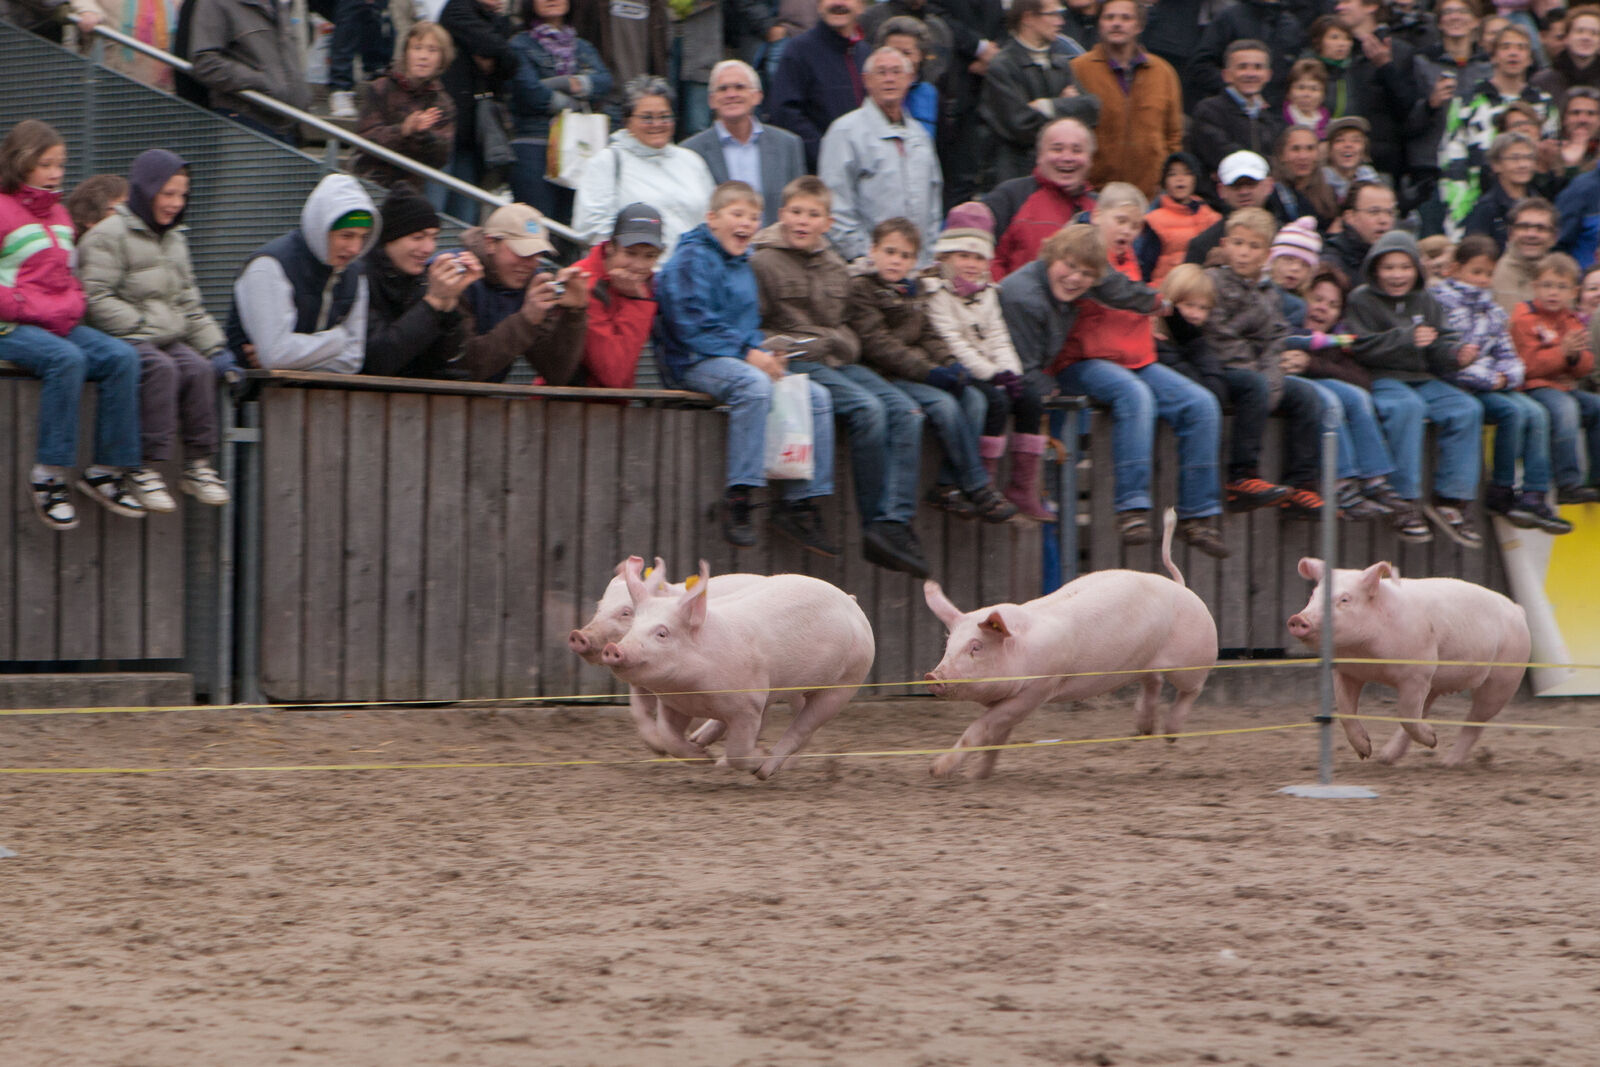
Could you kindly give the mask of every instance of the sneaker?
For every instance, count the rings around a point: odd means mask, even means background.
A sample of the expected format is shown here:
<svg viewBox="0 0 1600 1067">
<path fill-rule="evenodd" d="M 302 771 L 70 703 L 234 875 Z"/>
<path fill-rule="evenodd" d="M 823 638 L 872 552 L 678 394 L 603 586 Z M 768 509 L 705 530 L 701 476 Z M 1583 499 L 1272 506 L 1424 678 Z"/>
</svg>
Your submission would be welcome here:
<svg viewBox="0 0 1600 1067">
<path fill-rule="evenodd" d="M 185 467 L 180 484 L 182 491 L 208 506 L 222 506 L 230 502 L 231 496 L 227 487 L 220 475 L 215 469 L 204 463 L 193 463 Z"/>
<path fill-rule="evenodd" d="M 1481 535 L 1473 528 L 1460 508 L 1453 505 L 1436 504 L 1423 508 L 1424 514 L 1448 537 L 1464 547 L 1471 548 L 1481 548 L 1483 543 Z"/>
<path fill-rule="evenodd" d="M 1339 489 L 1337 504 L 1340 518 L 1353 521 L 1361 521 L 1386 516 L 1392 514 L 1391 509 L 1365 495 L 1359 486 L 1352 484 L 1346 484 Z"/>
<path fill-rule="evenodd" d="M 1234 480 L 1225 486 L 1225 509 L 1230 512 L 1244 512 L 1277 504 L 1293 492 L 1289 487 L 1268 482 L 1258 477 L 1251 476 Z"/>
<path fill-rule="evenodd" d="M 1385 480 L 1373 485 L 1362 486 L 1362 493 L 1369 500 L 1387 509 L 1389 514 L 1398 514 L 1407 510 L 1412 506 L 1410 502 L 1400 496 L 1390 483 Z"/>
<path fill-rule="evenodd" d="M 866 526 L 863 532 L 863 556 L 870 563 L 889 570 L 903 572 L 920 579 L 926 579 L 930 573 L 929 565 L 919 549 L 908 524 L 896 522 L 875 522 Z"/>
<path fill-rule="evenodd" d="M 329 97 L 330 117 L 337 119 L 356 119 L 358 115 L 355 93 L 351 90 L 332 91 Z"/>
<path fill-rule="evenodd" d="M 1591 486 L 1558 487 L 1557 496 L 1557 503 L 1565 505 L 1586 504 L 1600 502 L 1600 488 Z"/>
<path fill-rule="evenodd" d="M 62 481 L 31 482 L 31 497 L 36 514 L 47 527 L 60 532 L 78 527 L 79 521 L 71 500 L 69 486 Z"/>
<path fill-rule="evenodd" d="M 1484 496 L 1484 507 L 1487 512 L 1500 515 L 1513 525 L 1524 529 L 1537 527 L 1539 517 L 1526 507 L 1524 501 L 1529 494 L 1518 495 L 1512 487 L 1491 485 L 1486 488 Z"/>
<path fill-rule="evenodd" d="M 756 536 L 751 516 L 752 507 L 749 490 L 745 487 L 733 487 L 728 490 L 724 502 L 724 511 L 722 531 L 725 540 L 736 547 L 745 548 L 755 546 Z"/>
<path fill-rule="evenodd" d="M 148 511 L 164 513 L 176 511 L 176 503 L 159 472 L 148 468 L 137 468 L 129 471 L 127 479 L 133 493 Z"/>
<path fill-rule="evenodd" d="M 772 523 L 775 530 L 814 554 L 828 558 L 836 558 L 839 554 L 839 548 L 827 540 L 817 506 L 810 499 L 781 503 L 772 518 Z"/>
<path fill-rule="evenodd" d="M 1398 537 L 1401 541 L 1414 544 L 1430 543 L 1434 538 L 1422 514 L 1421 509 L 1411 502 L 1404 502 L 1408 506 L 1393 513 L 1392 521 Z"/>
<path fill-rule="evenodd" d="M 1177 536 L 1195 548 L 1217 559 L 1226 559 L 1231 555 L 1231 551 L 1224 541 L 1215 522 L 1204 517 L 1178 520 L 1176 531 Z"/>
<path fill-rule="evenodd" d="M 977 516 L 977 511 L 967 496 L 954 486 L 936 486 L 931 487 L 923 497 L 924 502 L 936 508 L 946 511 L 959 518 L 972 519 Z"/>
<path fill-rule="evenodd" d="M 1523 493 L 1520 503 L 1522 508 L 1533 517 L 1533 526 L 1553 535 L 1560 535 L 1571 532 L 1574 528 L 1572 523 L 1560 517 L 1547 501 L 1544 494 L 1530 491 Z"/>
<path fill-rule="evenodd" d="M 987 484 L 978 489 L 966 494 L 967 499 L 971 502 L 978 517 L 985 522 L 999 524 L 1013 518 L 1018 512 L 1017 506 L 1007 499 L 991 485 Z"/>
<path fill-rule="evenodd" d="M 76 487 L 97 503 L 116 514 L 132 518 L 142 518 L 149 512 L 130 489 L 127 475 L 104 473 L 92 475 L 85 473 L 78 476 Z"/>
<path fill-rule="evenodd" d="M 1118 513 L 1118 529 L 1121 541 L 1124 546 L 1136 547 L 1151 543 L 1154 537 L 1153 530 L 1149 522 L 1149 511 L 1145 509 L 1132 509 Z"/>
<path fill-rule="evenodd" d="M 1323 516 L 1324 502 L 1320 494 L 1308 488 L 1295 488 L 1279 505 L 1289 519 L 1318 520 Z"/>
</svg>

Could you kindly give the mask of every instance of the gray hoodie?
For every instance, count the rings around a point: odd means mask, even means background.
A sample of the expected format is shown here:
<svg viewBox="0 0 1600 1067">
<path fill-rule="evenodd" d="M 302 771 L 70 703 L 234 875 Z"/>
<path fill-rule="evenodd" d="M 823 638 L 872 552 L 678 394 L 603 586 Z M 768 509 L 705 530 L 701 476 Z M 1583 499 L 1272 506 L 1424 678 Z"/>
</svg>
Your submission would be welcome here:
<svg viewBox="0 0 1600 1067">
<path fill-rule="evenodd" d="M 1351 355 L 1375 377 L 1414 382 L 1452 375 L 1457 369 L 1456 355 L 1461 343 L 1458 332 L 1449 328 L 1445 310 L 1424 287 L 1422 264 L 1415 240 L 1408 232 L 1393 231 L 1380 237 L 1370 249 L 1361 268 L 1365 283 L 1352 293 L 1345 309 L 1344 326 L 1358 338 Z M 1377 261 L 1391 251 L 1407 254 L 1416 267 L 1416 279 L 1407 294 L 1396 298 L 1383 293 L 1377 283 Z M 1418 324 L 1433 327 L 1438 333 L 1433 343 L 1420 349 L 1412 339 Z"/>
</svg>

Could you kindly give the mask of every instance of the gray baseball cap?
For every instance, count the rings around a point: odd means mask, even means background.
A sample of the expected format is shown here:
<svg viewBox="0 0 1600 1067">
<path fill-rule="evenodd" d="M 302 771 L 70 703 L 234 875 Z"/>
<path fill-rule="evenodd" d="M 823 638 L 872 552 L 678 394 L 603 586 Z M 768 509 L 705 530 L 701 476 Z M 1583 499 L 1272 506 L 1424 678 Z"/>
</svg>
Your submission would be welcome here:
<svg viewBox="0 0 1600 1067">
<path fill-rule="evenodd" d="M 633 203 L 623 208 L 617 216 L 611 239 L 617 244 L 624 247 L 642 244 L 648 244 L 658 248 L 664 247 L 662 223 L 660 212 L 645 203 Z"/>
</svg>

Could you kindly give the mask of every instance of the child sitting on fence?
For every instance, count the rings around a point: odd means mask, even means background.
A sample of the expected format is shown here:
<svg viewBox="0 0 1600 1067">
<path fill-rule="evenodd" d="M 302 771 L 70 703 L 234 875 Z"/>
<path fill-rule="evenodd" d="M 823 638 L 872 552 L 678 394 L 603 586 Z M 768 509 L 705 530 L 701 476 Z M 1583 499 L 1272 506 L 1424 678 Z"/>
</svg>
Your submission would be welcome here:
<svg viewBox="0 0 1600 1067">
<path fill-rule="evenodd" d="M 194 277 L 182 224 L 191 184 L 186 161 L 171 152 L 153 148 L 137 157 L 130 168 L 128 200 L 84 236 L 79 249 L 79 272 L 87 295 L 89 324 L 128 343 L 139 353 L 142 465 L 131 473 L 130 482 L 143 505 L 152 512 L 172 512 L 176 505 L 156 465 L 172 459 L 174 440 L 181 435 L 184 464 L 180 488 L 203 504 L 219 506 L 229 502 L 229 492 L 212 463 L 219 444 L 216 372 L 211 359 L 225 348 L 222 330 L 204 308 Z"/>
<path fill-rule="evenodd" d="M 1048 503 L 1040 498 L 1038 474 L 1048 437 L 1043 432 L 1045 384 L 1039 378 L 1026 378 L 1008 333 L 990 268 L 994 250 L 993 215 L 984 204 L 973 202 L 952 207 L 934 250 L 936 266 L 924 275 L 929 320 L 987 400 L 987 413 L 979 443 L 981 457 L 992 482 L 998 481 L 1000 460 L 1007 450 L 1007 425 L 1014 430 L 1009 442 L 1012 469 L 1004 494 L 1027 518 L 1048 522 L 1056 518 Z"/>
<path fill-rule="evenodd" d="M 1512 339 L 1526 368 L 1525 391 L 1549 413 L 1552 462 L 1559 504 L 1593 503 L 1600 500 L 1600 396 L 1575 388 L 1595 367 L 1595 357 L 1588 340 L 1588 333 L 1573 309 L 1579 272 L 1576 262 L 1563 253 L 1552 253 L 1539 262 L 1533 274 L 1534 299 L 1518 306 L 1512 315 Z"/>
<path fill-rule="evenodd" d="M 101 174 L 92 176 L 79 183 L 65 198 L 64 203 L 72 222 L 76 239 L 80 239 L 91 229 L 110 215 L 116 206 L 125 202 L 129 194 L 128 180 L 119 175 Z"/>
<path fill-rule="evenodd" d="M 1495 300 L 1491 281 L 1500 250 L 1491 236 L 1479 234 L 1465 236 L 1455 251 L 1452 273 L 1429 288 L 1446 312 L 1448 325 L 1462 335 L 1462 357 L 1473 356 L 1448 379 L 1474 396 L 1483 408 L 1485 421 L 1496 426 L 1489 483 L 1484 494 L 1484 508 L 1523 528 L 1537 527 L 1555 534 L 1571 532 L 1572 526 L 1556 514 L 1547 501 L 1551 475 L 1549 417 L 1543 406 L 1522 390 L 1526 369 L 1512 342 L 1510 318 Z M 1516 490 L 1519 462 L 1522 474 L 1522 492 Z"/>
<path fill-rule="evenodd" d="M 765 486 L 765 429 L 771 404 L 772 383 L 788 374 L 783 357 L 769 350 L 760 327 L 760 303 L 757 279 L 749 264 L 749 248 L 762 219 L 762 197 L 745 182 L 731 181 L 716 187 L 704 222 L 683 235 L 655 282 L 658 311 L 653 329 L 654 349 L 663 377 L 670 386 L 704 392 L 730 407 L 723 534 L 737 548 L 756 543 L 751 514 L 753 490 Z M 826 536 L 815 500 L 833 493 L 833 412 L 828 390 L 813 380 L 810 385 L 815 473 L 810 481 L 788 481 L 773 514 L 773 528 L 819 556 L 838 556 L 838 547 Z"/>
<path fill-rule="evenodd" d="M 1393 230 L 1375 241 L 1363 264 L 1364 283 L 1350 295 L 1345 321 L 1351 332 L 1359 335 L 1352 354 L 1373 375 L 1372 396 L 1396 462 L 1395 487 L 1401 498 L 1414 503 L 1421 497 L 1423 426 L 1415 405 L 1418 399 L 1436 431 L 1435 504 L 1421 510 L 1441 531 L 1466 548 L 1482 547 L 1482 539 L 1464 512 L 1477 495 L 1481 458 L 1482 408 L 1469 396 L 1444 380 L 1475 355 L 1461 359 L 1459 335 L 1447 325 L 1444 308 L 1423 288 L 1421 260 L 1413 236 Z"/>
<path fill-rule="evenodd" d="M 1096 299 L 1082 303 L 1057 357 L 1058 380 L 1062 391 L 1085 395 L 1112 407 L 1117 512 L 1121 513 L 1119 528 L 1124 544 L 1141 544 L 1149 541 L 1149 483 L 1156 416 L 1170 423 L 1178 438 L 1178 536 L 1217 559 L 1230 554 L 1214 519 L 1222 511 L 1216 462 L 1222 414 L 1217 400 L 1206 389 L 1157 361 L 1151 318 L 1143 311 L 1122 310 Z M 1142 227 L 1146 204 L 1142 193 L 1130 184 L 1113 182 L 1104 187 L 1092 215 L 1109 268 L 1132 282 L 1142 277 L 1132 245 Z"/>
<path fill-rule="evenodd" d="M 983 392 L 971 386 L 971 378 L 933 327 L 927 313 L 927 296 L 911 273 L 920 252 L 921 236 L 917 225 L 898 216 L 878 224 L 873 231 L 869 270 L 853 278 L 845 320 L 862 342 L 862 358 L 921 407 L 943 447 L 946 459 L 925 499 L 930 504 L 963 518 L 977 517 L 994 524 L 1015 516 L 1017 508 L 994 489 L 979 452 L 978 440 L 987 410 Z"/>
<path fill-rule="evenodd" d="M 0 358 L 41 379 L 36 459 L 29 476 L 30 495 L 36 513 L 50 529 L 69 530 L 79 523 L 67 485 L 78 455 L 79 404 L 85 380 L 98 384 L 93 462 L 75 481 L 81 492 L 115 514 L 141 519 L 147 512 L 126 480 L 127 471 L 139 466 L 138 355 L 130 346 L 82 324 L 86 298 L 70 267 L 74 246 L 71 220 L 59 198 L 68 153 L 57 131 L 37 120 L 23 120 L 0 143 L 0 241 L 5 247 L 5 275 L 0 289 Z"/>
</svg>

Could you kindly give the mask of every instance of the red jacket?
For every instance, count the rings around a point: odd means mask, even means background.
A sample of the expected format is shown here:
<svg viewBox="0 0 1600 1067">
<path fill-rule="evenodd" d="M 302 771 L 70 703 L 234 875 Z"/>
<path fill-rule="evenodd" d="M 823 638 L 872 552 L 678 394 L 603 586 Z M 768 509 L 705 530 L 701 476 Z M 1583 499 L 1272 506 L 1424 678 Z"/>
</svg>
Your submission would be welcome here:
<svg viewBox="0 0 1600 1067">
<path fill-rule="evenodd" d="M 640 354 L 651 330 L 657 307 L 656 300 L 630 297 L 614 290 L 608 282 L 603 263 L 603 245 L 598 243 L 578 265 L 591 275 L 590 294 L 587 312 L 587 328 L 582 363 L 587 385 L 610 388 L 633 388 Z"/>
<path fill-rule="evenodd" d="M 1135 371 L 1154 362 L 1157 358 L 1151 317 L 1134 311 L 1112 309 L 1089 299 L 1078 301 L 1077 317 L 1050 371 L 1054 373 L 1071 363 L 1087 359 L 1104 359 Z M 1112 258 L 1112 266 L 1135 282 L 1142 282 L 1138 260 L 1130 248 L 1120 259 Z"/>
<path fill-rule="evenodd" d="M 1570 391 L 1578 381 L 1594 369 L 1595 355 L 1586 345 L 1580 352 L 1575 362 L 1569 363 L 1563 349 L 1564 339 L 1575 330 L 1586 335 L 1586 328 L 1575 312 L 1568 310 L 1552 313 L 1538 310 L 1531 301 L 1518 304 L 1512 316 L 1512 341 L 1525 367 L 1524 389 L 1549 388 Z"/>
<path fill-rule="evenodd" d="M 1162 194 L 1145 217 L 1146 224 L 1160 239 L 1160 251 L 1149 284 L 1158 287 L 1173 267 L 1185 261 L 1189 243 L 1221 219 L 1221 215 L 1197 197 L 1185 204 L 1175 203 L 1167 194 Z"/>
<path fill-rule="evenodd" d="M 0 195 L 0 289 L 0 323 L 33 325 L 63 337 L 82 322 L 86 306 L 85 296 L 71 269 L 74 227 L 58 193 L 24 187 L 13 193 Z"/>
<path fill-rule="evenodd" d="M 999 280 L 1037 258 L 1039 250 L 1045 240 L 1073 220 L 1080 213 L 1093 210 L 1096 196 L 1087 185 L 1077 196 L 1070 196 L 1057 186 L 1045 181 L 1037 167 L 1032 174 L 1038 187 L 1023 203 L 1000 237 L 992 264 L 994 277 Z"/>
</svg>

